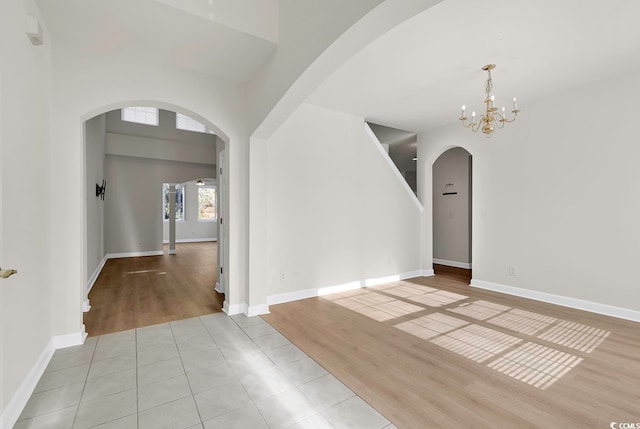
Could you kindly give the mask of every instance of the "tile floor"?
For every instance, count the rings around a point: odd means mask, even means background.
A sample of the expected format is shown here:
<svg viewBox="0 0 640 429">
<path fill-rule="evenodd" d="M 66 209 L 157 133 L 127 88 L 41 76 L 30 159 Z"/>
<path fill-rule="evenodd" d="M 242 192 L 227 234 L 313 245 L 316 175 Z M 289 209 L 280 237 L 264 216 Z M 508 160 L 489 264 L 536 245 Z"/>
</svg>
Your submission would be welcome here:
<svg viewBox="0 0 640 429">
<path fill-rule="evenodd" d="M 190 429 L 331 428 L 391 429 L 395 426 L 260 318 L 216 314 L 87 339 L 84 345 L 56 351 L 14 429 L 37 428 Z"/>
</svg>

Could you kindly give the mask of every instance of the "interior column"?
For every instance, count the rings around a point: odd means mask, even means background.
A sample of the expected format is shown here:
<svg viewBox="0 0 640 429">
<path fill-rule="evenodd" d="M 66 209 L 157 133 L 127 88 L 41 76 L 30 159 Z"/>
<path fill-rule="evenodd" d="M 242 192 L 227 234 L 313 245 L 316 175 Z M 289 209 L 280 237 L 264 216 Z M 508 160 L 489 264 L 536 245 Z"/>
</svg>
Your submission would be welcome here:
<svg viewBox="0 0 640 429">
<path fill-rule="evenodd" d="M 168 254 L 176 254 L 176 240 L 175 236 L 176 220 L 175 221 L 176 213 L 176 185 L 172 183 L 169 187 L 169 247 Z"/>
</svg>

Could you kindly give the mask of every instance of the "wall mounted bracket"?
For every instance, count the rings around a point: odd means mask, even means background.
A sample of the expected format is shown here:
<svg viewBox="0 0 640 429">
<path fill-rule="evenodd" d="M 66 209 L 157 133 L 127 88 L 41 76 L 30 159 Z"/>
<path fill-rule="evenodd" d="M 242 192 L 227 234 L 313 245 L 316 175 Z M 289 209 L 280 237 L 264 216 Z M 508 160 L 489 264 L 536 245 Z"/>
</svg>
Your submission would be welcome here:
<svg viewBox="0 0 640 429">
<path fill-rule="evenodd" d="M 106 185 L 106 181 L 107 180 L 103 179 L 102 185 L 96 184 L 96 197 L 100 197 L 103 201 L 105 197 Z"/>
</svg>

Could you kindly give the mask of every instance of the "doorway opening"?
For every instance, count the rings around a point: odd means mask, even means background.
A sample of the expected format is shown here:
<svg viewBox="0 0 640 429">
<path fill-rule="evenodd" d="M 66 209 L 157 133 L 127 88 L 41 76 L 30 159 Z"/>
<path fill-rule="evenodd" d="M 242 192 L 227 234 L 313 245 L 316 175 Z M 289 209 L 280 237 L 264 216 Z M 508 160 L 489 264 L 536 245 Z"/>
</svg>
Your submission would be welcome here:
<svg viewBox="0 0 640 429">
<path fill-rule="evenodd" d="M 218 210 L 217 194 L 218 188 L 216 179 L 204 177 L 181 183 L 163 183 L 161 192 L 162 200 L 162 214 L 158 218 L 162 225 L 162 235 L 165 254 L 176 254 L 176 243 L 209 242 L 218 242 L 218 230 L 217 226 Z M 170 205 L 172 197 L 174 204 Z M 174 222 L 170 221 L 173 216 Z"/>
<path fill-rule="evenodd" d="M 87 284 L 84 320 L 89 335 L 108 333 L 104 327 L 91 329 L 92 322 L 118 319 L 128 322 L 108 329 L 128 329 L 221 311 L 226 289 L 218 276 L 221 255 L 227 250 L 216 243 L 219 235 L 218 219 L 225 213 L 226 203 L 218 198 L 218 154 L 224 147 L 225 142 L 201 122 L 187 115 L 157 108 L 144 106 L 107 111 L 84 122 L 86 209 L 85 245 Z M 172 188 L 174 197 L 177 183 L 181 191 L 178 204 L 172 204 L 174 219 L 179 218 L 173 225 L 173 244 L 164 231 L 169 229 L 164 184 Z M 115 309 L 113 303 L 107 303 L 109 296 L 126 297 L 126 303 Z M 105 187 L 99 199 L 92 191 L 96 184 Z M 187 277 L 191 280 L 181 285 L 177 284 Z"/>
<path fill-rule="evenodd" d="M 461 147 L 454 147 L 441 154 L 433 164 L 433 258 L 434 270 L 437 275 L 453 277 L 470 283 L 472 275 L 472 157 L 470 153 Z"/>
</svg>

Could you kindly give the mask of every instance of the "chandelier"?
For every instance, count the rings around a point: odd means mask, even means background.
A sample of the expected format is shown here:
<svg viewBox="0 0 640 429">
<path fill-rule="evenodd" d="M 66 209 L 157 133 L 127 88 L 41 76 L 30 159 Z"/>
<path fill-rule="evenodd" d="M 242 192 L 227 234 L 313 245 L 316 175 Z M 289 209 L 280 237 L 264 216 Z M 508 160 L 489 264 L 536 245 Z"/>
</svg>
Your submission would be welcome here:
<svg viewBox="0 0 640 429">
<path fill-rule="evenodd" d="M 481 68 L 488 72 L 488 78 L 485 84 L 485 89 L 486 97 L 484 101 L 486 105 L 486 112 L 482 114 L 480 119 L 476 122 L 476 111 L 472 112 L 471 118 L 471 122 L 466 122 L 468 118 L 465 115 L 466 106 L 462 105 L 462 113 L 459 119 L 464 127 L 471 129 L 474 133 L 481 129 L 486 137 L 490 137 L 493 131 L 498 128 L 502 129 L 506 123 L 514 122 L 517 117 L 519 110 L 517 106 L 516 98 L 513 98 L 513 110 L 510 112 L 514 115 L 511 118 L 507 117 L 506 109 L 503 106 L 500 113 L 494 105 L 495 97 L 492 93 L 493 87 L 493 81 L 491 75 L 491 71 L 496 67 L 495 64 L 488 64 Z"/>
</svg>

